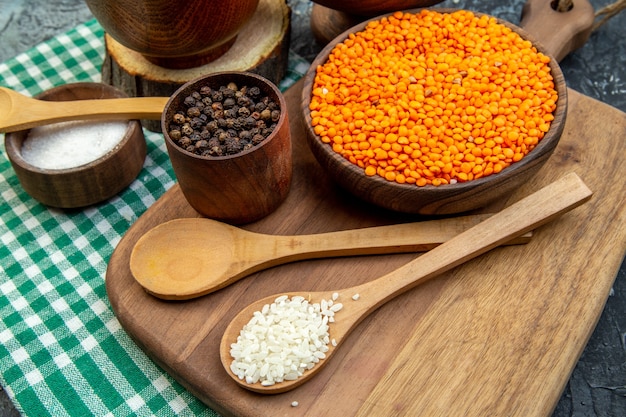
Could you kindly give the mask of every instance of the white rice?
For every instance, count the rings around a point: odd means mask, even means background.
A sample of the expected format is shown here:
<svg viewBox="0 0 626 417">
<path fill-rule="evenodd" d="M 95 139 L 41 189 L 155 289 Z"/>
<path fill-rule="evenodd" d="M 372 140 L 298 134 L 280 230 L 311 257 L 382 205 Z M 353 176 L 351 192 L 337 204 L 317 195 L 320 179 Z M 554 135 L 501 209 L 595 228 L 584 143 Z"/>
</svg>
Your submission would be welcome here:
<svg viewBox="0 0 626 417">
<path fill-rule="evenodd" d="M 278 297 L 272 304 L 266 304 L 261 311 L 256 311 L 251 319 L 243 328 L 235 343 L 231 344 L 230 353 L 233 359 L 230 369 L 240 379 L 249 384 L 261 383 L 264 387 L 288 380 L 295 380 L 326 357 L 325 353 L 329 350 L 329 323 L 333 322 L 335 313 L 342 309 L 342 303 L 334 303 L 338 297 L 334 293 L 331 299 L 312 304 L 303 297 L 297 296 L 290 298 L 286 295 Z"/>
</svg>

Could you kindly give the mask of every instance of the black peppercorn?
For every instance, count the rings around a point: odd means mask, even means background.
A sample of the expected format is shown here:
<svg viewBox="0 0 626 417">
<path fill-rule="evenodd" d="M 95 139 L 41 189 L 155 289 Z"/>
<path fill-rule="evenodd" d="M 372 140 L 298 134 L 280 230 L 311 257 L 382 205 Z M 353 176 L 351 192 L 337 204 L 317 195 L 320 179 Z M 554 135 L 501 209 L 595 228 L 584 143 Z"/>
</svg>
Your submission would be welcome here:
<svg viewBox="0 0 626 417">
<path fill-rule="evenodd" d="M 224 118 L 224 114 L 223 110 L 215 110 L 213 113 L 213 119 L 218 121 Z"/>
<path fill-rule="evenodd" d="M 251 144 L 257 145 L 262 142 L 265 138 L 264 136 L 260 134 L 255 134 L 257 135 L 254 135 L 251 142 L 253 143 Z"/>
<path fill-rule="evenodd" d="M 235 137 L 229 137 L 225 142 L 225 150 L 227 154 L 235 154 L 241 151 L 242 146 L 240 144 L 239 138 Z"/>
<path fill-rule="evenodd" d="M 238 113 L 237 111 L 232 108 L 228 108 L 230 109 L 224 110 L 224 117 L 227 118 L 236 118 Z"/>
<path fill-rule="evenodd" d="M 242 96 L 237 98 L 237 104 L 242 107 L 246 107 L 250 105 L 251 104 L 251 100 L 246 96 Z"/>
<path fill-rule="evenodd" d="M 250 116 L 251 112 L 250 111 L 247 107 L 240 107 L 237 112 L 237 115 L 240 117 L 245 118 L 249 116 Z"/>
<path fill-rule="evenodd" d="M 212 137 L 212 138 L 208 140 L 208 147 L 211 148 L 219 147 L 220 146 L 220 142 L 219 141 L 216 137 Z"/>
<path fill-rule="evenodd" d="M 199 129 L 206 123 L 199 117 L 194 117 L 189 123 L 190 125 L 194 130 Z"/>
<path fill-rule="evenodd" d="M 179 140 L 182 136 L 180 130 L 178 129 L 173 129 L 169 131 L 169 135 L 171 139 L 175 141 Z"/>
<path fill-rule="evenodd" d="M 225 99 L 223 103 L 223 107 L 226 109 L 229 109 L 236 105 L 236 102 L 234 98 L 230 97 L 229 97 Z M 232 91 L 230 90 L 225 90 L 228 91 Z M 234 96 L 234 93 L 233 94 Z"/>
<path fill-rule="evenodd" d="M 207 96 L 211 94 L 211 90 L 210 86 L 202 86 L 199 91 L 199 93 L 203 96 Z"/>
<path fill-rule="evenodd" d="M 185 121 L 185 117 L 184 115 L 180 113 L 176 113 L 173 117 L 173 122 L 180 125 L 184 123 Z"/>
<path fill-rule="evenodd" d="M 230 136 L 227 132 L 223 131 L 217 135 L 217 137 L 220 142 L 224 142 L 226 139 L 230 137 Z"/>
<path fill-rule="evenodd" d="M 223 100 L 223 94 L 222 92 L 218 90 L 218 91 L 213 90 L 211 96 L 212 100 L 215 102 L 222 102 Z"/>
<path fill-rule="evenodd" d="M 191 96 L 186 96 L 184 100 L 184 104 L 187 106 L 192 106 L 194 105 L 196 100 Z"/>
<path fill-rule="evenodd" d="M 214 134 L 217 130 L 219 128 L 218 124 L 216 120 L 210 120 L 206 125 L 207 130 L 211 133 Z"/>
<path fill-rule="evenodd" d="M 244 119 L 244 126 L 249 129 L 255 127 L 256 125 L 256 120 L 251 116 L 250 116 Z"/>
<path fill-rule="evenodd" d="M 270 119 L 272 114 L 272 112 L 268 109 L 266 107 L 266 109 L 260 112 L 260 115 L 261 119 L 266 121 Z"/>
<path fill-rule="evenodd" d="M 253 86 L 248 91 L 248 95 L 253 98 L 257 98 L 261 93 L 261 91 L 259 87 Z"/>
<path fill-rule="evenodd" d="M 169 136 L 181 147 L 198 155 L 209 156 L 218 156 L 237 153 L 255 146 L 269 136 L 275 130 L 276 122 L 280 117 L 279 105 L 267 96 L 263 95 L 259 87 L 238 86 L 232 82 L 227 85 L 214 88 L 207 86 L 200 87 L 197 91 L 193 91 L 184 98 L 184 109 L 180 109 L 172 118 L 168 131 Z"/>
<path fill-rule="evenodd" d="M 189 147 L 192 143 L 191 139 L 187 137 L 182 137 L 178 142 L 178 143 L 181 147 L 185 148 Z"/>
<path fill-rule="evenodd" d="M 244 123 L 242 119 L 240 118 L 235 118 L 233 124 L 233 129 L 237 130 L 235 131 L 241 131 L 243 128 L 244 130 Z"/>
<path fill-rule="evenodd" d="M 239 132 L 239 135 L 240 139 L 247 141 L 249 141 L 252 139 L 252 135 L 250 131 L 246 130 L 243 130 Z"/>
<path fill-rule="evenodd" d="M 186 136 L 192 135 L 194 131 L 190 124 L 185 123 L 182 127 L 181 129 L 181 133 Z"/>
</svg>

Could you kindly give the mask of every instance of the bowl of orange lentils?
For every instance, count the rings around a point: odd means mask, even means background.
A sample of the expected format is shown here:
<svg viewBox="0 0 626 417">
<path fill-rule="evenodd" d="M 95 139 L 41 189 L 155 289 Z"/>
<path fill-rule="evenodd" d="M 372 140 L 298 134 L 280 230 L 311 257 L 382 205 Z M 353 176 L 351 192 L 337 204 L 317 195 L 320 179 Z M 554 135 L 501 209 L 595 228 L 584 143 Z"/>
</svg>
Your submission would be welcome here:
<svg viewBox="0 0 626 417">
<path fill-rule="evenodd" d="M 309 147 L 324 170 L 341 186 L 359 198 L 384 208 L 405 213 L 432 215 L 456 214 L 481 208 L 507 197 L 535 174 L 551 156 L 562 135 L 567 108 L 567 90 L 562 72 L 557 62 L 530 34 L 510 23 L 485 14 L 463 10 L 437 9 L 418 9 L 396 12 L 374 18 L 357 25 L 335 38 L 319 53 L 305 76 L 302 97 L 302 108 Z"/>
</svg>

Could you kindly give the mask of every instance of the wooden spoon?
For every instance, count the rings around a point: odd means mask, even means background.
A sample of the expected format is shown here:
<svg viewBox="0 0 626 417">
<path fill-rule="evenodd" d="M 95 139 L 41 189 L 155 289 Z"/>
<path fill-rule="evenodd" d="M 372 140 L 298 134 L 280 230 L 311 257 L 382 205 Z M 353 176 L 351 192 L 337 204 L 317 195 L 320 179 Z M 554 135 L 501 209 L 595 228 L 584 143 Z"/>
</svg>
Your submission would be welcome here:
<svg viewBox="0 0 626 417">
<path fill-rule="evenodd" d="M 156 120 L 160 118 L 168 97 L 147 97 L 83 100 L 59 101 L 46 101 L 28 97 L 13 90 L 0 86 L 0 132 L 12 132 L 52 123 L 73 120 L 86 120 L 151 119 Z"/>
<path fill-rule="evenodd" d="M 130 269 L 134 277 L 146 291 L 162 299 L 181 300 L 195 298 L 220 289 L 246 276 L 264 269 L 294 261 L 317 258 L 363 255 L 420 252 L 431 249 L 490 216 L 486 214 L 444 219 L 308 235 L 284 236 L 255 233 L 207 218 L 189 218 L 172 220 L 157 226 L 146 233 L 136 242 L 130 257 Z M 529 242 L 530 232 L 508 243 L 519 244 Z"/>
<path fill-rule="evenodd" d="M 375 280 L 354 287 L 337 290 L 314 292 L 307 291 L 269 296 L 254 302 L 237 314 L 226 329 L 221 341 L 220 352 L 221 361 L 226 371 L 238 384 L 247 389 L 266 394 L 280 393 L 293 389 L 311 378 L 327 363 L 350 332 L 366 317 L 380 306 L 406 291 L 507 241 L 537 227 L 578 206 L 590 199 L 592 193 L 577 175 L 572 173 L 534 193 L 424 254 L 400 268 Z M 239 379 L 230 369 L 232 358 L 230 354 L 231 344 L 235 343 L 243 327 L 251 318 L 255 311 L 260 311 L 264 305 L 272 303 L 279 295 L 302 296 L 314 303 L 330 299 L 335 292 L 340 293 L 337 302 L 343 303 L 343 308 L 336 315 L 336 322 L 330 324 L 330 337 L 336 344 L 330 344 L 326 357 L 296 380 L 286 381 L 263 387 L 261 383 L 249 384 Z M 351 299 L 354 294 L 359 294 L 358 300 Z"/>
</svg>

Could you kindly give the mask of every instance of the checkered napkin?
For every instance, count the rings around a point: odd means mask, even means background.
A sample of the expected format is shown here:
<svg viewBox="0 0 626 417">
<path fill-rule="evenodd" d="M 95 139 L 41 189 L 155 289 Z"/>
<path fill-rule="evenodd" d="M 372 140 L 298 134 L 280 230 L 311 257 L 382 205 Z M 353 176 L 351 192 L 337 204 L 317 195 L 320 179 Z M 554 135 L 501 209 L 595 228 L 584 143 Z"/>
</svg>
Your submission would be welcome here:
<svg viewBox="0 0 626 417">
<path fill-rule="evenodd" d="M 175 181 L 161 134 L 145 131 L 149 154 L 138 177 L 127 189 L 108 201 L 79 211 L 67 211 L 49 208 L 37 202 L 22 189 L 2 147 L 0 164 L 0 382 L 22 414 L 30 416 L 142 415 L 146 416 L 191 415 L 213 416 L 218 415 L 193 396 L 148 358 L 127 335 L 114 315 L 105 291 L 104 277 L 110 255 L 125 232 Z M 29 95 L 66 83 L 84 81 L 100 81 L 100 68 L 104 53 L 103 30 L 96 20 L 92 20 L 0 65 L 0 84 Z M 279 87 L 284 90 L 297 81 L 308 68 L 308 63 L 294 54 L 290 54 L 288 75 Z"/>
</svg>

